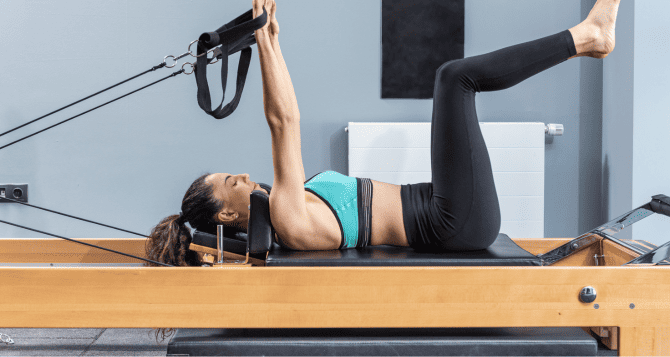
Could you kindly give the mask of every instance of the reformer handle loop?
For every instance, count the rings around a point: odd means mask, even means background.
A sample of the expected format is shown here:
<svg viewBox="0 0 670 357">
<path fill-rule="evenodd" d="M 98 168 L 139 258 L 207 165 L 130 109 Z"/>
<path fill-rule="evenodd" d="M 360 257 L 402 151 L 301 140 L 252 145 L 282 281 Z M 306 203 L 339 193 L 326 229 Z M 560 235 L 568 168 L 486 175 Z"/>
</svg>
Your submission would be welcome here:
<svg viewBox="0 0 670 357">
<path fill-rule="evenodd" d="M 207 57 L 208 64 L 213 64 L 218 62 L 222 57 L 222 53 L 220 49 L 221 48 L 215 47 L 206 52 L 207 53 L 213 52 L 213 57 L 211 58 Z M 188 75 L 192 74 L 195 70 L 196 66 L 197 65 L 190 62 L 186 62 L 181 65 L 182 72 Z M 188 72 L 186 68 L 183 68 L 187 65 L 191 66 L 190 67 L 190 72 L 189 70 Z"/>
<path fill-rule="evenodd" d="M 197 93 L 198 106 L 208 114 L 217 119 L 225 118 L 234 112 L 241 98 L 252 54 L 251 46 L 256 43 L 254 31 L 264 26 L 267 21 L 267 11 L 263 7 L 263 14 L 255 18 L 251 9 L 213 32 L 204 32 L 197 41 L 197 59 L 195 69 L 196 84 L 198 88 Z M 216 108 L 212 109 L 211 97 L 205 69 L 210 61 L 204 54 L 220 44 L 220 54 L 215 53 L 214 57 L 219 59 L 222 63 L 221 67 L 222 95 L 221 103 Z M 235 96 L 229 103 L 224 106 L 228 67 L 228 56 L 241 50 L 239 62 Z"/>
</svg>

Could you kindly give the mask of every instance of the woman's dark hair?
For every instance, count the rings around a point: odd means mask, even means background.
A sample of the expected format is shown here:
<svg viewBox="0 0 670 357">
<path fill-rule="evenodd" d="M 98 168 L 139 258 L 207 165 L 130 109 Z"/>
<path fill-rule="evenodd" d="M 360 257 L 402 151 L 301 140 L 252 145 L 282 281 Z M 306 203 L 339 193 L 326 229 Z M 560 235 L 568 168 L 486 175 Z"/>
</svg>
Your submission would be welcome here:
<svg viewBox="0 0 670 357">
<path fill-rule="evenodd" d="M 165 218 L 153 228 L 145 246 L 146 258 L 156 261 L 177 266 L 200 266 L 202 263 L 197 253 L 188 249 L 192 239 L 190 229 L 184 224 L 188 222 L 191 227 L 200 231 L 215 233 L 216 225 L 215 216 L 223 207 L 223 202 L 214 197 L 212 185 L 204 180 L 211 174 L 207 173 L 199 177 L 194 181 L 186 192 L 182 201 L 181 213 L 177 215 L 171 215 Z M 146 262 L 145 266 L 155 266 L 155 264 Z"/>
<path fill-rule="evenodd" d="M 156 261 L 177 266 L 201 266 L 202 262 L 196 252 L 189 250 L 189 245 L 192 239 L 190 229 L 185 225 L 187 221 L 192 228 L 206 232 L 215 232 L 216 227 L 215 216 L 223 207 L 223 202 L 214 197 L 212 185 L 204 180 L 211 174 L 207 173 L 201 176 L 194 181 L 186 192 L 182 201 L 181 213 L 177 215 L 171 215 L 165 218 L 156 226 L 152 230 L 145 244 L 145 253 L 147 258 Z M 160 335 L 162 340 L 172 335 L 176 330 L 163 328 L 154 330 L 157 343 Z M 144 266 L 156 266 L 155 264 L 146 262 Z"/>
</svg>

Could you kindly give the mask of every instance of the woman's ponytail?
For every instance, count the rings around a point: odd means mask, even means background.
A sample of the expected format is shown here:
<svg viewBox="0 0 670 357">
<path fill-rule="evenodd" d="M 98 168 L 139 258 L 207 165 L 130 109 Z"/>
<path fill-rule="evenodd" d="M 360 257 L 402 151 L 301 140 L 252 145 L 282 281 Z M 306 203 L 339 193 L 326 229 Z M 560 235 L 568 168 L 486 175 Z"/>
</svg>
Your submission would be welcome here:
<svg viewBox="0 0 670 357">
<path fill-rule="evenodd" d="M 189 250 L 189 245 L 192 239 L 189 228 L 185 224 L 185 220 L 183 215 L 170 215 L 162 220 L 158 225 L 153 228 L 146 242 L 145 251 L 147 258 L 153 260 L 160 262 L 177 266 L 200 266 L 201 263 L 197 253 Z M 153 266 L 156 264 L 148 263 L 144 263 L 148 266 Z"/>
<path fill-rule="evenodd" d="M 216 222 L 214 221 L 215 217 L 223 208 L 223 203 L 214 197 L 212 185 L 205 181 L 209 174 L 205 174 L 196 179 L 185 193 L 181 206 L 181 212 L 177 215 L 171 215 L 165 218 L 153 228 L 145 246 L 146 257 L 156 261 L 177 266 L 201 266 L 202 262 L 197 253 L 188 249 L 192 239 L 190 230 L 185 223 L 189 223 L 192 228 L 205 232 L 215 232 Z M 147 267 L 155 264 L 146 263 Z"/>
</svg>

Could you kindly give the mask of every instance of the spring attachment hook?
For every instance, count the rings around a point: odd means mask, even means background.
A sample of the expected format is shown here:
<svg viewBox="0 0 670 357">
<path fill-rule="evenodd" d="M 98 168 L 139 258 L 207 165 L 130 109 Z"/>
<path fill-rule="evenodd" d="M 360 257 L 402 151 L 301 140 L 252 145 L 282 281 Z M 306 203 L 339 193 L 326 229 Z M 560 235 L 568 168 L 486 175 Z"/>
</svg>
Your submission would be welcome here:
<svg viewBox="0 0 670 357">
<path fill-rule="evenodd" d="M 182 64 L 181 68 L 184 74 L 189 75 L 193 73 L 195 69 L 195 64 L 188 62 L 186 62 Z M 190 71 L 187 71 L 184 67 L 187 65 L 191 66 L 190 67 Z"/>
<path fill-rule="evenodd" d="M 186 52 L 176 57 L 172 55 L 168 55 L 164 57 L 163 64 L 168 68 L 172 68 L 176 65 L 178 60 L 187 56 L 191 53 L 188 52 Z M 170 58 L 171 64 L 168 64 L 168 58 Z"/>
<path fill-rule="evenodd" d="M 208 65 L 217 63 L 220 59 L 221 57 L 220 53 L 221 53 L 220 49 L 218 47 L 214 47 L 203 54 L 213 53 L 213 54 L 212 58 L 207 57 Z M 183 63 L 181 68 L 182 68 L 183 73 L 189 75 L 193 73 L 195 69 L 196 65 L 196 64 L 190 62 L 186 62 L 184 63 Z M 190 71 L 188 71 L 185 67 L 186 65 L 190 66 Z M 214 51 L 219 50 L 218 53 Z"/>
<path fill-rule="evenodd" d="M 202 56 L 211 51 L 213 50 L 211 49 L 205 53 L 199 55 L 193 54 L 191 50 L 191 46 L 200 41 L 197 39 L 193 41 L 189 44 L 187 51 L 190 55 L 196 58 L 198 58 Z"/>
</svg>

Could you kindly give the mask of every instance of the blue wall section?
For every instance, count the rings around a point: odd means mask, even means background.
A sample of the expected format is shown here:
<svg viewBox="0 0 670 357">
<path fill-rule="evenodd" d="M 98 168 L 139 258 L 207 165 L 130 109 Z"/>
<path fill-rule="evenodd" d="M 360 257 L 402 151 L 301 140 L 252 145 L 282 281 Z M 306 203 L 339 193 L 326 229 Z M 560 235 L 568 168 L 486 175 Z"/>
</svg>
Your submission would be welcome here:
<svg viewBox="0 0 670 357">
<path fill-rule="evenodd" d="M 178 212 L 183 194 L 191 181 L 204 172 L 248 172 L 254 181 L 272 183 L 273 174 L 269 132 L 263 114 L 261 77 L 255 48 L 243 97 L 234 115 L 219 122 L 202 113 L 196 103 L 194 77 L 181 75 L 0 152 L 0 182 L 30 183 L 30 202 L 145 233 L 163 217 Z M 5 56 L 0 78 L 0 131 L 13 127 L 159 63 L 166 54 L 178 55 L 203 31 L 212 30 L 251 8 L 251 0 L 182 2 L 174 1 L 29 1 L 7 0 L 0 2 L 0 44 L 13 55 Z M 347 174 L 347 137 L 343 129 L 349 121 L 431 121 L 432 100 L 380 100 L 380 1 L 340 1 L 278 0 L 280 42 L 295 88 L 301 112 L 303 158 L 307 177 L 329 168 Z M 591 187 L 579 178 L 590 162 L 600 163 L 600 152 L 579 132 L 599 134 L 601 102 L 588 100 L 583 91 L 597 99 L 603 62 L 586 57 L 565 62 L 508 90 L 478 94 L 477 109 L 481 121 L 536 121 L 565 124 L 565 135 L 548 141 L 546 157 L 545 237 L 572 237 L 600 223 L 600 212 L 580 202 L 580 198 L 599 201 L 600 185 Z M 473 56 L 559 32 L 579 24 L 594 0 L 467 0 L 465 17 L 465 56 Z M 8 220 L 71 237 L 124 237 L 128 235 L 21 207 L 1 204 L 0 214 Z M 4 143 L 170 73 L 163 69 L 78 107 L 67 110 L 42 123 L 0 139 Z M 2 225 L 0 237 L 34 237 L 39 235 Z M 234 73 L 239 55 L 233 55 L 226 101 L 234 95 Z M 218 83 L 218 72 L 210 70 L 210 83 Z M 213 90 L 214 98 L 220 98 L 220 91 Z M 596 169 L 593 180 L 601 182 Z"/>
</svg>

